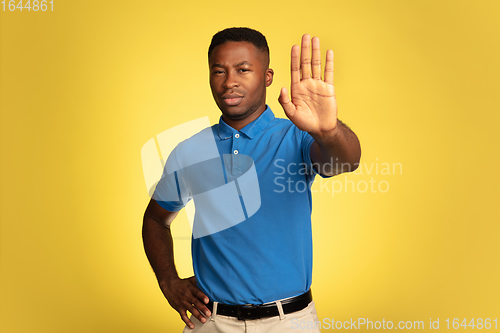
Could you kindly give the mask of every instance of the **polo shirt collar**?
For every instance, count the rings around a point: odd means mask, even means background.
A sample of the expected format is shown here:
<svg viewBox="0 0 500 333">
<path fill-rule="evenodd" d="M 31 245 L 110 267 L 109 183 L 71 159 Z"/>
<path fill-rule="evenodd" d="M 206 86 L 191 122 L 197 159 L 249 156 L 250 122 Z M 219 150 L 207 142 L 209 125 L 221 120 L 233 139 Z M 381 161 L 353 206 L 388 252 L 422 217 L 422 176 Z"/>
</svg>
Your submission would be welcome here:
<svg viewBox="0 0 500 333">
<path fill-rule="evenodd" d="M 275 117 L 274 114 L 267 104 L 265 111 L 256 119 L 247 125 L 239 131 L 236 130 L 224 122 L 221 115 L 219 122 L 218 131 L 219 137 L 223 140 L 231 137 L 235 133 L 240 132 L 244 134 L 251 139 L 255 137 L 258 133 L 264 129 L 270 121 L 271 122 Z"/>
</svg>

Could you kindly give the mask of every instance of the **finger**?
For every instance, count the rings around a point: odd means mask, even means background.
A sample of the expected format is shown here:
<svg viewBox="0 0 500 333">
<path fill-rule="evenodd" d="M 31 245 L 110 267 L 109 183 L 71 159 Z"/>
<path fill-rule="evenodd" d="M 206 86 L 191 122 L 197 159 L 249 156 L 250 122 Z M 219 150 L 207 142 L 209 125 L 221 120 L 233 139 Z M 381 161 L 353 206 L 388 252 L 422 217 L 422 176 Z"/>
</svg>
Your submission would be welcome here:
<svg viewBox="0 0 500 333">
<path fill-rule="evenodd" d="M 301 58 L 301 64 L 302 80 L 311 78 L 311 46 L 310 48 L 311 40 L 310 35 L 306 34 L 302 37 L 300 60 Z"/>
<path fill-rule="evenodd" d="M 193 316 L 197 318 L 200 322 L 204 323 L 206 322 L 206 318 L 197 307 L 195 304 L 192 304 L 190 308 L 187 310 L 191 312 Z"/>
<path fill-rule="evenodd" d="M 199 310 L 197 306 L 197 304 L 201 305 L 202 303 L 194 300 L 192 301 L 198 304 L 189 303 L 189 301 L 184 301 L 182 302 L 182 306 L 179 310 L 180 315 L 181 313 L 181 318 L 188 324 L 184 319 L 189 319 L 187 314 L 187 310 L 188 311 L 202 323 L 206 322 L 206 318 L 205 317 Z"/>
<path fill-rule="evenodd" d="M 204 304 L 207 304 L 209 302 L 209 298 L 201 291 L 202 290 L 196 289 L 195 294 L 197 298 L 201 300 Z"/>
<path fill-rule="evenodd" d="M 279 102 L 282 106 L 284 110 L 287 117 L 292 118 L 294 115 L 296 110 L 295 106 L 291 101 L 287 89 L 283 87 L 281 90 L 280 95 L 278 99 Z"/>
<path fill-rule="evenodd" d="M 195 326 L 194 325 L 191 321 L 187 315 L 187 312 L 184 310 L 179 312 L 181 316 L 181 318 L 186 324 L 186 325 L 192 329 L 194 329 Z"/>
<path fill-rule="evenodd" d="M 327 83 L 333 84 L 334 82 L 334 54 L 332 50 L 327 50 L 326 57 L 325 72 L 324 77 L 324 81 Z"/>
<path fill-rule="evenodd" d="M 201 311 L 208 317 L 212 314 L 206 305 L 208 302 L 208 297 L 207 297 L 201 292 L 198 293 L 194 293 L 196 297 L 192 299 L 192 303 L 197 309 Z M 207 302 L 204 301 L 207 300 Z"/>
<path fill-rule="evenodd" d="M 203 313 L 204 316 L 209 317 L 211 316 L 211 313 L 209 309 L 203 303 L 199 302 L 198 301 L 195 305 L 196 309 L 201 313 Z"/>
<path fill-rule="evenodd" d="M 312 78 L 315 79 L 320 80 L 321 78 L 321 56 L 320 45 L 320 41 L 318 37 L 313 37 L 312 42 Z"/>
<path fill-rule="evenodd" d="M 291 55 L 291 83 L 292 87 L 295 83 L 300 83 L 300 49 L 298 45 L 294 45 L 292 48 Z"/>
<path fill-rule="evenodd" d="M 196 279 L 195 276 L 193 276 L 187 279 L 194 287 L 192 288 L 190 288 L 192 293 L 194 294 L 196 298 L 202 301 L 206 304 L 209 302 L 209 298 L 197 287 Z"/>
<path fill-rule="evenodd" d="M 203 317 L 199 311 L 195 304 L 187 304 L 187 311 L 191 312 L 191 314 L 199 319 L 201 318 L 199 317 Z"/>
</svg>

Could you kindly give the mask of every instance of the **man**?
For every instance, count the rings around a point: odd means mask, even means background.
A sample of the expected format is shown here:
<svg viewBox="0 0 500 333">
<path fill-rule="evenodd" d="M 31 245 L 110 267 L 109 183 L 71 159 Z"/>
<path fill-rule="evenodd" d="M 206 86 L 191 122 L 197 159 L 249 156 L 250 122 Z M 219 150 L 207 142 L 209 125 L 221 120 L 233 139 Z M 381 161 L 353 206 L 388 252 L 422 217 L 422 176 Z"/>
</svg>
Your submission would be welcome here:
<svg viewBox="0 0 500 333">
<path fill-rule="evenodd" d="M 298 321 L 315 321 L 317 318 L 310 291 L 312 272 L 311 201 L 310 186 L 316 173 L 328 177 L 355 170 L 359 162 L 361 152 L 359 142 L 355 134 L 337 118 L 337 108 L 333 83 L 333 51 L 327 50 L 324 78 L 321 78 L 320 46 L 318 37 L 302 36 L 301 49 L 296 45 L 292 47 L 291 62 L 291 90 L 282 89 L 278 99 L 290 121 L 276 118 L 265 102 L 267 87 L 271 85 L 274 72 L 269 67 L 269 51 L 265 37 L 257 31 L 246 28 L 229 28 L 214 35 L 209 50 L 210 85 L 214 99 L 222 113 L 219 123 L 211 127 L 224 172 L 223 183 L 236 182 L 243 173 L 236 171 L 237 156 L 249 156 L 257 174 L 260 198 L 258 211 L 251 213 L 245 212 L 245 221 L 192 238 L 192 251 L 195 276 L 185 279 L 178 278 L 173 259 L 173 243 L 169 226 L 189 198 L 184 197 L 177 200 L 164 200 L 166 193 L 194 192 L 180 189 L 186 182 L 196 183 L 202 181 L 201 172 L 192 172 L 194 178 L 183 175 L 178 167 L 175 176 L 168 177 L 166 172 L 147 208 L 144 216 L 143 233 L 144 247 L 164 295 L 186 324 L 185 332 L 245 332 L 250 327 L 257 327 L 259 332 L 281 332 L 298 328 Z M 237 189 L 242 201 L 246 202 L 244 191 L 241 186 Z M 196 136 L 186 142 L 196 142 Z M 308 186 L 299 188 L 301 181 Z M 191 180 L 179 180 L 184 177 Z"/>
</svg>

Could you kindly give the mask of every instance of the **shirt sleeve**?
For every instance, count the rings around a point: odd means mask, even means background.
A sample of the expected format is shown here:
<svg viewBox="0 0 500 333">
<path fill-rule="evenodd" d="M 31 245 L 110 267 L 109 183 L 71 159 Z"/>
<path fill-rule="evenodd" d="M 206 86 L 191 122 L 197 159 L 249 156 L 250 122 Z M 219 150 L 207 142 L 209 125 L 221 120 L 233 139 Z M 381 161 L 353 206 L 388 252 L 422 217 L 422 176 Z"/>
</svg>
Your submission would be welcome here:
<svg viewBox="0 0 500 333">
<path fill-rule="evenodd" d="M 187 203 L 190 199 L 188 192 L 184 183 L 183 182 L 183 177 L 180 177 L 178 171 L 170 171 L 177 168 L 171 166 L 176 165 L 176 149 L 174 149 L 168 158 L 161 177 L 157 184 L 152 198 L 157 201 L 160 206 L 165 209 L 173 212 L 180 211 Z"/>
</svg>

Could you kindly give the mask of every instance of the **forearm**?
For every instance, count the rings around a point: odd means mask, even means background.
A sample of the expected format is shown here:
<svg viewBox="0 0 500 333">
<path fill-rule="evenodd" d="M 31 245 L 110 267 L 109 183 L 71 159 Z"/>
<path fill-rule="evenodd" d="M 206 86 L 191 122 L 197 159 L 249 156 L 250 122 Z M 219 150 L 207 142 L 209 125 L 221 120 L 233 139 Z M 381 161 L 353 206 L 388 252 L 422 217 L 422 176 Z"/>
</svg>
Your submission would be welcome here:
<svg viewBox="0 0 500 333">
<path fill-rule="evenodd" d="M 205 314 L 208 318 L 211 314 L 206 305 L 209 301 L 208 297 L 196 286 L 196 280 L 194 276 L 184 279 L 180 279 L 176 270 L 174 262 L 173 243 L 173 238 L 169 227 L 179 212 L 172 212 L 164 209 L 152 198 L 144 214 L 142 234 L 144 247 L 148 259 L 156 275 L 161 290 L 171 306 L 180 314 L 182 319 L 190 328 L 194 328 L 194 325 L 188 317 L 187 311 L 191 312 L 195 317 L 203 323 L 206 322 Z"/>
<path fill-rule="evenodd" d="M 315 140 L 311 149 L 311 160 L 319 167 L 319 171 L 323 174 L 329 176 L 333 176 L 345 172 L 350 172 L 356 170 L 359 164 L 361 153 L 361 149 L 359 141 L 355 133 L 339 120 L 337 120 L 337 125 L 334 131 L 328 134 L 320 135 L 311 134 Z"/>
<path fill-rule="evenodd" d="M 167 283 L 173 279 L 178 279 L 179 277 L 174 264 L 173 241 L 170 228 L 162 225 L 146 214 L 144 217 L 142 233 L 144 247 L 146 254 L 160 285 Z"/>
</svg>

